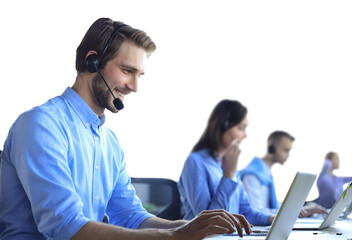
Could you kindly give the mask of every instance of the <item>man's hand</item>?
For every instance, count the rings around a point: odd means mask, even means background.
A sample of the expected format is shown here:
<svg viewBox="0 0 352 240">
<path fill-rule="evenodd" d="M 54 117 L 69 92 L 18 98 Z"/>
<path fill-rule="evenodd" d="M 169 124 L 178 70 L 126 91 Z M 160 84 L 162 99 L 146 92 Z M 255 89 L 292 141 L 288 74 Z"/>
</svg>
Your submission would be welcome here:
<svg viewBox="0 0 352 240">
<path fill-rule="evenodd" d="M 315 213 L 323 214 L 327 214 L 327 212 L 325 208 L 320 205 L 313 202 L 309 202 L 303 207 L 299 215 L 300 218 L 307 217 L 308 217 L 314 214 Z"/>
<path fill-rule="evenodd" d="M 175 239 L 187 239 L 191 240 L 202 239 L 207 236 L 213 234 L 217 234 L 232 233 L 237 231 L 240 237 L 244 236 L 243 235 L 243 228 L 247 234 L 250 234 L 252 225 L 247 222 L 246 218 L 242 215 L 236 214 L 232 214 L 224 210 L 206 210 L 203 211 L 193 219 L 186 224 L 177 228 L 175 231 Z"/>
</svg>

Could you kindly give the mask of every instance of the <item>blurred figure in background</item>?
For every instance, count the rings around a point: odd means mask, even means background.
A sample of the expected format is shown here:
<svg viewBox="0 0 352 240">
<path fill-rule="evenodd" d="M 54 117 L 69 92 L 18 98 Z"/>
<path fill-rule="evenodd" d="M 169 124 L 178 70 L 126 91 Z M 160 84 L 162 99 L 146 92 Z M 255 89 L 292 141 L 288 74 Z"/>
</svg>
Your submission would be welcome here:
<svg viewBox="0 0 352 240">
<path fill-rule="evenodd" d="M 352 177 L 339 177 L 333 174 L 334 170 L 339 169 L 340 164 L 339 155 L 335 152 L 328 152 L 325 158 L 323 166 L 321 171 L 317 180 L 317 185 L 319 197 L 313 201 L 319 204 L 326 208 L 331 208 L 343 192 L 343 185 L 348 182 L 352 181 Z"/>
<path fill-rule="evenodd" d="M 185 219 L 191 219 L 203 210 L 218 209 L 224 209 L 232 213 L 243 214 L 252 225 L 270 225 L 275 215 L 264 213 L 251 207 L 248 199 L 241 182 L 237 175 L 237 165 L 241 151 L 240 144 L 247 136 L 246 129 L 248 125 L 247 108 L 237 101 L 227 100 L 222 100 L 216 105 L 211 114 L 204 132 L 185 161 L 178 185 L 180 192 L 181 198 L 185 211 Z"/>
</svg>

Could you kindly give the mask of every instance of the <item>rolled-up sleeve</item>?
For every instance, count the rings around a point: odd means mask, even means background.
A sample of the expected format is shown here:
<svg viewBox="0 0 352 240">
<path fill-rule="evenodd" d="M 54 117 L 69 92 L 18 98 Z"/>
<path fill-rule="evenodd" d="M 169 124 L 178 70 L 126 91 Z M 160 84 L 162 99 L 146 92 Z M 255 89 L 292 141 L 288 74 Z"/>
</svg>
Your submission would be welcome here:
<svg viewBox="0 0 352 240">
<path fill-rule="evenodd" d="M 61 126 L 59 126 L 57 121 L 52 121 L 52 117 L 47 113 L 39 111 L 32 111 L 22 116 L 17 122 L 13 132 L 12 138 L 17 140 L 12 142 L 10 150 L 11 159 L 24 190 L 28 198 L 30 206 L 26 211 L 31 210 L 38 229 L 46 238 L 65 239 L 70 239 L 88 220 L 84 215 L 82 209 L 83 204 L 72 180 L 67 158 L 68 147 L 67 140 Z"/>
<path fill-rule="evenodd" d="M 89 221 L 102 221 L 107 212 L 112 222 L 117 225 L 133 228 L 137 228 L 142 221 L 151 216 L 142 206 L 140 200 L 136 197 L 127 172 L 122 149 L 114 133 L 104 125 L 106 115 L 98 116 L 94 112 L 74 90 L 68 87 L 62 95 L 51 99 L 47 102 L 24 113 L 16 120 L 10 130 L 4 146 L 0 178 L 0 239 L 69 239 Z"/>
</svg>

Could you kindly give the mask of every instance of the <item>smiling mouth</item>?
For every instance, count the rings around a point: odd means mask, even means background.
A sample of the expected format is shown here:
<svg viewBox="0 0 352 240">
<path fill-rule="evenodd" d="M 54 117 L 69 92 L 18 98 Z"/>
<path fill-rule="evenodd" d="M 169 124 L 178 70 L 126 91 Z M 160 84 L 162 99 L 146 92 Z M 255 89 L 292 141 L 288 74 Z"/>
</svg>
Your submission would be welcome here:
<svg viewBox="0 0 352 240">
<path fill-rule="evenodd" d="M 115 92 L 117 96 L 118 97 L 122 100 L 123 100 L 126 94 L 123 93 L 118 90 L 115 90 Z"/>
</svg>

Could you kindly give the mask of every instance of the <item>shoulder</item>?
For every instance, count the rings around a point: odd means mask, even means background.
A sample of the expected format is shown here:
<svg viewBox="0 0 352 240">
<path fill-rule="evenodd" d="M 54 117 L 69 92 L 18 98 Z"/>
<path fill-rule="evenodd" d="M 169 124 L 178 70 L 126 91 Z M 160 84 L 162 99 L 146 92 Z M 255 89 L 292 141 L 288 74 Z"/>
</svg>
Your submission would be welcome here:
<svg viewBox="0 0 352 240">
<path fill-rule="evenodd" d="M 247 175 L 257 175 L 258 172 L 262 172 L 263 171 L 263 167 L 262 160 L 256 157 L 254 158 L 253 158 L 249 164 L 241 170 L 239 172 L 240 177 L 242 178 Z"/>
<path fill-rule="evenodd" d="M 59 121 L 61 118 L 57 115 L 61 116 L 60 109 L 60 108 L 56 103 L 56 101 L 49 100 L 48 102 L 42 105 L 33 108 L 21 114 L 17 119 L 14 124 L 16 126 L 32 128 L 39 125 L 46 126 L 47 126 Z"/>
<path fill-rule="evenodd" d="M 31 144 L 35 141 L 41 142 L 46 141 L 50 138 L 51 139 L 55 139 L 58 143 L 60 136 L 65 138 L 66 134 L 63 125 L 64 118 L 62 114 L 62 107 L 60 102 L 57 104 L 56 100 L 53 101 L 49 100 L 48 102 L 42 105 L 33 108 L 21 114 L 15 121 L 11 127 L 9 133 L 9 141 L 18 145 L 19 143 L 24 144 Z"/>
<path fill-rule="evenodd" d="M 247 174 L 249 175 L 245 175 L 242 179 L 242 182 L 249 185 L 253 184 L 257 185 L 261 185 L 260 181 L 256 175 L 252 174 Z"/>
<path fill-rule="evenodd" d="M 212 157 L 207 149 L 202 149 L 204 150 L 194 151 L 196 152 L 191 152 L 188 156 L 186 160 L 186 162 L 189 162 L 201 164 L 205 164 L 207 162 L 211 161 L 215 161 L 213 157 Z"/>
<path fill-rule="evenodd" d="M 184 170 L 189 169 L 187 170 L 192 170 L 192 172 L 196 169 L 198 171 L 202 169 L 204 170 L 209 167 L 212 163 L 215 163 L 215 161 L 208 152 L 209 151 L 203 150 L 198 150 L 200 151 L 192 152 L 190 153 L 187 158 L 184 165 Z"/>
</svg>

